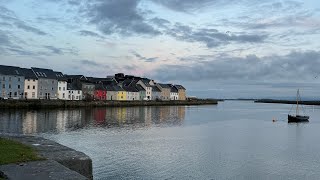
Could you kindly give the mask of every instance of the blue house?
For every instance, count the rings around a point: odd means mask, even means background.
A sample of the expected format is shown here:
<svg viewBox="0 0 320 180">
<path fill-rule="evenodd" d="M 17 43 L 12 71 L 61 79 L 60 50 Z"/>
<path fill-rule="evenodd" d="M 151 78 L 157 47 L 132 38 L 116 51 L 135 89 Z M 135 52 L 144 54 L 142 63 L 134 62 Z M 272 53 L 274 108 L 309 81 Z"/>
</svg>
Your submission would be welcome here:
<svg viewBox="0 0 320 180">
<path fill-rule="evenodd" d="M 0 65 L 0 86 L 1 90 L 0 93 L 0 97 L 3 98 L 8 99 L 6 98 L 18 99 L 23 98 L 24 88 L 24 80 L 25 80 L 23 72 L 19 67 L 9 66 Z"/>
</svg>

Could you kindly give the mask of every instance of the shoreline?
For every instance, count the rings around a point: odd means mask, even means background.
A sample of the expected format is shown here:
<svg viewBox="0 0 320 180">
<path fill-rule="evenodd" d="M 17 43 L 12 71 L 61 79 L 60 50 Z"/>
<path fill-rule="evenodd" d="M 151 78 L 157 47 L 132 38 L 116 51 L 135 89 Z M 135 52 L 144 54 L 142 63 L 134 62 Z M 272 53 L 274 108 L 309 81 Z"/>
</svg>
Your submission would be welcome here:
<svg viewBox="0 0 320 180">
<path fill-rule="evenodd" d="M 197 100 L 175 101 L 75 101 L 53 100 L 0 100 L 0 109 L 34 109 L 57 108 L 71 108 L 92 107 L 122 107 L 145 106 L 173 106 L 206 105 L 217 105 L 219 100 L 211 99 L 199 99 Z"/>
<path fill-rule="evenodd" d="M 254 103 L 268 103 L 283 104 L 297 104 L 297 101 L 289 100 L 283 100 L 267 99 L 257 99 L 259 100 L 255 100 Z M 320 105 L 320 101 L 299 101 L 299 104 L 306 105 Z"/>
</svg>

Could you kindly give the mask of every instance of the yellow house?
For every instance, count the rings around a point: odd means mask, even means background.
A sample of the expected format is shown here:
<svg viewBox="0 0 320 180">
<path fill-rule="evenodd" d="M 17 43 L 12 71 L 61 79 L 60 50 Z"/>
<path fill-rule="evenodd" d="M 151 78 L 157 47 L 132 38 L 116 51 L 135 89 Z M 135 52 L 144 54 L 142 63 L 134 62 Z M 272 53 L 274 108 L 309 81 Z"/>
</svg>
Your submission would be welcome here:
<svg viewBox="0 0 320 180">
<path fill-rule="evenodd" d="M 127 99 L 127 92 L 119 86 L 116 86 L 115 89 L 117 93 L 117 100 L 120 101 L 126 101 Z"/>
</svg>

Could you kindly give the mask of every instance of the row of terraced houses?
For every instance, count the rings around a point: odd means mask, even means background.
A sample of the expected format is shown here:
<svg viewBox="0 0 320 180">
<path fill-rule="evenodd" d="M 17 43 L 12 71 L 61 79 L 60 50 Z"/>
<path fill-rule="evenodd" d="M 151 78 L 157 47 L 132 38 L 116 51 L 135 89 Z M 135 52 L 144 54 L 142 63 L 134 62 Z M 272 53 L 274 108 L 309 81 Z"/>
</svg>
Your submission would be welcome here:
<svg viewBox="0 0 320 180">
<path fill-rule="evenodd" d="M 33 67 L 29 69 L 12 66 L 8 66 L 0 65 L 0 99 L 50 99 L 73 100 L 104 100 L 127 101 L 158 100 L 166 101 L 175 100 L 186 100 L 186 89 L 181 85 L 162 83 L 158 83 L 151 79 L 127 75 L 120 73 L 105 78 L 91 77 L 87 77 L 83 75 L 66 75 L 61 72 L 57 72 L 51 69 L 46 69 Z"/>
</svg>

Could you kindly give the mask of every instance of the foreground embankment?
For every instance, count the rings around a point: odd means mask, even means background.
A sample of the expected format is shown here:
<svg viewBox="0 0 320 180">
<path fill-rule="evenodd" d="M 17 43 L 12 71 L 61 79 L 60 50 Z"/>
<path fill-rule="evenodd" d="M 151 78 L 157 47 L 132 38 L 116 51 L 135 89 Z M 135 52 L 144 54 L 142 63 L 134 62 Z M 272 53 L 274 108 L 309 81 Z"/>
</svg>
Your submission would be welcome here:
<svg viewBox="0 0 320 180">
<path fill-rule="evenodd" d="M 286 100 L 282 100 L 266 99 L 261 99 L 253 101 L 256 103 L 271 103 L 286 104 L 295 104 L 298 102 L 296 101 Z M 308 105 L 320 105 L 320 101 L 299 101 L 299 104 Z"/>
<path fill-rule="evenodd" d="M 49 179 L 47 180 L 56 179 L 93 179 L 92 168 L 92 161 L 90 157 L 83 153 L 67 147 L 50 140 L 45 139 L 40 137 L 28 136 L 5 136 L 0 134 L 0 138 L 3 138 L 21 143 L 35 150 L 37 153 L 44 160 L 32 161 L 16 164 L 16 163 L 4 165 L 0 165 L 0 174 L 4 177 L 8 177 L 8 179 L 15 179 L 19 180 L 30 179 Z M 4 145 L 3 149 L 11 149 L 5 146 Z"/>
<path fill-rule="evenodd" d="M 0 108 L 28 108 L 32 109 L 51 108 L 67 108 L 90 107 L 119 107 L 142 106 L 168 106 L 191 105 L 199 105 L 218 104 L 218 100 L 208 99 L 198 99 L 200 100 L 184 101 L 74 101 L 52 100 L 1 100 L 0 103 Z"/>
</svg>

